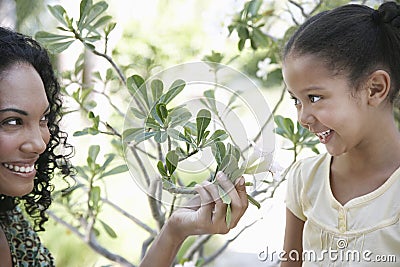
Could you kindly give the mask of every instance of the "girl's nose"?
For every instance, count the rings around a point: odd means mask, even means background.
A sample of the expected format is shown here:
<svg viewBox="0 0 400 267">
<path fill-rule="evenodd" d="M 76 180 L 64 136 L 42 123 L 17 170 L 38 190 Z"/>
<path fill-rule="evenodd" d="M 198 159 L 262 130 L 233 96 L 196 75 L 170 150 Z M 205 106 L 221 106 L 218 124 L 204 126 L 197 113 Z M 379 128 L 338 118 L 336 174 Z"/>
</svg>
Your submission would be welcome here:
<svg viewBox="0 0 400 267">
<path fill-rule="evenodd" d="M 310 130 L 310 125 L 312 125 L 315 121 L 316 120 L 312 113 L 310 109 L 302 107 L 300 111 L 299 109 L 298 116 L 298 120 L 301 125 L 305 128 Z"/>
</svg>

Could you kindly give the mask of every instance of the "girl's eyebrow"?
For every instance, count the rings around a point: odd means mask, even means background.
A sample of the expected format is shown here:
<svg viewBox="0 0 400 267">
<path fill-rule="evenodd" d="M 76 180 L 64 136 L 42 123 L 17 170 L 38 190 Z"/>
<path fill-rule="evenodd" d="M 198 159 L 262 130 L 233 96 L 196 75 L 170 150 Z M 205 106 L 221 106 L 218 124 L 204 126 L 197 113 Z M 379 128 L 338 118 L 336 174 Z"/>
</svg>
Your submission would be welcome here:
<svg viewBox="0 0 400 267">
<path fill-rule="evenodd" d="M 307 92 L 306 93 L 310 91 L 326 91 L 326 88 L 317 86 L 311 86 L 309 87 L 304 89 L 303 91 Z M 286 90 L 289 94 L 294 95 L 289 89 L 286 89 Z"/>
</svg>

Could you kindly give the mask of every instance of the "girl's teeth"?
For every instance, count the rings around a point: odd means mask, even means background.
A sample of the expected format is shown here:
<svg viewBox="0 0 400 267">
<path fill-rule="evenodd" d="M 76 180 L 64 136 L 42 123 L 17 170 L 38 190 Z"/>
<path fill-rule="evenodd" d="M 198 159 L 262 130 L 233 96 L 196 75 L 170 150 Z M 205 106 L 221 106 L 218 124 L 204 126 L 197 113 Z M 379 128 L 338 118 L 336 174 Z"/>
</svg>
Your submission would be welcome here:
<svg viewBox="0 0 400 267">
<path fill-rule="evenodd" d="M 4 166 L 9 169 L 15 172 L 26 173 L 32 172 L 34 169 L 34 165 L 28 166 L 15 166 L 11 164 L 4 163 Z"/>
<path fill-rule="evenodd" d="M 327 137 L 331 132 L 333 130 L 330 129 L 328 130 L 323 132 L 317 133 L 316 134 L 318 137 L 323 138 Z"/>
</svg>

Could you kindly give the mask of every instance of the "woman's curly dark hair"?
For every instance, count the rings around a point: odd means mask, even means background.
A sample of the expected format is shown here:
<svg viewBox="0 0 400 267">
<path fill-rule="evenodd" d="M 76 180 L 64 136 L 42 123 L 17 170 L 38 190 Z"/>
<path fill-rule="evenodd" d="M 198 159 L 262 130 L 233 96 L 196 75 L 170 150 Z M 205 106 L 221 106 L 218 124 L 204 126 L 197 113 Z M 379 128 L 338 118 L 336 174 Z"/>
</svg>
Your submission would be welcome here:
<svg viewBox="0 0 400 267">
<path fill-rule="evenodd" d="M 5 70 L 11 66 L 18 63 L 27 63 L 33 66 L 40 76 L 43 83 L 50 107 L 50 111 L 48 117 L 48 126 L 50 133 L 50 140 L 45 151 L 40 156 L 36 164 L 37 173 L 34 182 L 34 188 L 30 194 L 20 197 L 13 197 L 0 194 L 0 221 L 7 221 L 7 211 L 11 210 L 22 201 L 24 204 L 26 212 L 32 217 L 35 230 L 44 231 L 43 225 L 48 219 L 46 212 L 52 201 L 51 194 L 53 187 L 50 181 L 53 177 L 56 169 L 60 169 L 62 174 L 68 176 L 72 170 L 69 164 L 69 158 L 72 154 L 72 148 L 67 142 L 67 134 L 59 129 L 58 125 L 61 118 L 61 112 L 62 103 L 60 93 L 60 86 L 56 77 L 47 52 L 40 44 L 28 36 L 0 27 L 0 75 Z M 67 149 L 71 151 L 66 153 Z"/>
</svg>

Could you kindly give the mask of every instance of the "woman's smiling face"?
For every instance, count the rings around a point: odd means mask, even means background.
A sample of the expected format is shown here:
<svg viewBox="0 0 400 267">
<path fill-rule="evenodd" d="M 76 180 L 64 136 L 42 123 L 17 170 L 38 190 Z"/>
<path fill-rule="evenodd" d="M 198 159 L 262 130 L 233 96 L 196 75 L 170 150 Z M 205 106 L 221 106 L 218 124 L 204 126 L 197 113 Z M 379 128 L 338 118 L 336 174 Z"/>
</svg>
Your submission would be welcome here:
<svg viewBox="0 0 400 267">
<path fill-rule="evenodd" d="M 49 105 L 43 83 L 38 73 L 30 64 L 24 63 L 17 63 L 12 65 L 7 69 L 2 71 L 0 75 L 0 194 L 11 196 L 22 196 L 31 192 L 34 184 L 34 178 L 36 174 L 35 163 L 38 159 L 40 154 L 44 152 L 50 139 L 50 135 L 47 123 L 47 115 L 49 111 Z"/>
<path fill-rule="evenodd" d="M 361 97 L 363 90 L 356 93 L 355 88 L 351 87 L 348 80 L 345 76 L 338 74 L 335 75 L 320 59 L 314 56 L 308 55 L 294 56 L 290 55 L 284 60 L 283 71 L 283 75 L 290 94 L 294 100 L 298 115 L 298 119 L 302 126 L 308 129 L 315 134 L 326 147 L 328 152 L 332 155 L 337 156 L 349 151 L 361 144 L 365 134 L 369 131 L 367 105 L 365 98 Z"/>
</svg>

